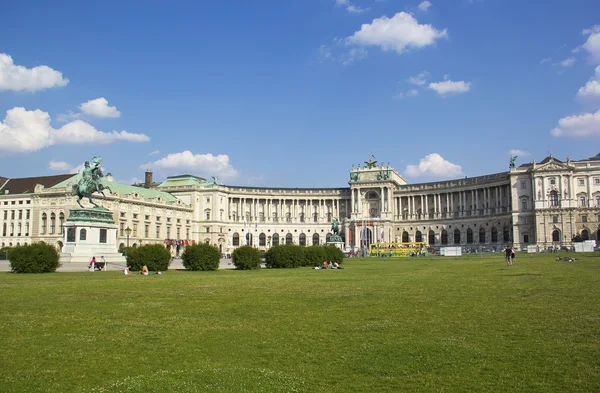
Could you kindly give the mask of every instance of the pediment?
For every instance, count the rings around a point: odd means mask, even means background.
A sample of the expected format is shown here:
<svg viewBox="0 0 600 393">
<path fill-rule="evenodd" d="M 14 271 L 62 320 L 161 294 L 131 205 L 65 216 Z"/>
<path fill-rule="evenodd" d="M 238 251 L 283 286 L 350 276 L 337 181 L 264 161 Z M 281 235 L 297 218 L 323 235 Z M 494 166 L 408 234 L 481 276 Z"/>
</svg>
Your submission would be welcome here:
<svg viewBox="0 0 600 393">
<path fill-rule="evenodd" d="M 561 163 L 555 161 L 551 161 L 551 162 L 536 166 L 535 170 L 533 171 L 538 172 L 563 171 L 567 171 L 571 169 L 567 164 Z"/>
</svg>

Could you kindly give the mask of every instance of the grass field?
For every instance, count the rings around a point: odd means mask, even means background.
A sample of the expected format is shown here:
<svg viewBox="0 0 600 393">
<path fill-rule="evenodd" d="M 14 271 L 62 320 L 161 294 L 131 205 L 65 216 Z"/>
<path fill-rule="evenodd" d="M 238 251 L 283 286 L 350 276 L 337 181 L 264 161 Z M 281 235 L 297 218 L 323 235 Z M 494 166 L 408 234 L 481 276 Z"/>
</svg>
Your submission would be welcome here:
<svg viewBox="0 0 600 393">
<path fill-rule="evenodd" d="M 124 276 L 118 272 L 27 275 L 0 273 L 0 392 L 281 392 L 600 392 L 600 255 L 577 255 L 579 262 L 555 262 L 553 254 L 533 256 L 519 254 L 514 266 L 506 267 L 501 254 L 483 257 L 386 259 L 346 259 L 343 270 L 323 271 L 305 268 L 250 271 L 185 272 L 172 270 L 161 276 Z"/>
</svg>

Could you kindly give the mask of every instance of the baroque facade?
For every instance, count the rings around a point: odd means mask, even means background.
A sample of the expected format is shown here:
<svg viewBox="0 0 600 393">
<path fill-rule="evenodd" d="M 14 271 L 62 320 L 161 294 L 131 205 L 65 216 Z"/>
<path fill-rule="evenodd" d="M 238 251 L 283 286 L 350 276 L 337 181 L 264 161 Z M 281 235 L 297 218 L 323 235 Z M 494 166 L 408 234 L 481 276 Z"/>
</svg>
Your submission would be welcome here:
<svg viewBox="0 0 600 393">
<path fill-rule="evenodd" d="M 509 244 L 521 249 L 534 244 L 541 248 L 556 245 L 570 246 L 574 236 L 578 235 L 583 239 L 600 239 L 600 154 L 589 159 L 561 161 L 549 155 L 538 163 L 534 161 L 501 173 L 444 181 L 410 184 L 393 168 L 371 161 L 350 170 L 349 188 L 287 188 L 231 186 L 189 175 L 171 176 L 161 183 L 152 183 L 151 173 L 146 173 L 145 187 L 114 183 L 108 174 L 105 183 L 113 190 L 104 197 L 99 196 L 102 205 L 110 209 L 119 228 L 117 244 L 134 245 L 177 239 L 216 244 L 223 253 L 230 253 L 239 245 L 250 244 L 264 250 L 276 244 L 316 245 L 326 243 L 333 218 L 338 219 L 346 250 L 356 250 L 371 243 L 421 241 L 433 246 L 500 247 Z M 0 242 L 5 246 L 43 240 L 60 246 L 62 225 L 71 207 L 77 207 L 69 189 L 80 175 L 61 175 L 37 178 L 15 179 L 0 178 Z"/>
</svg>

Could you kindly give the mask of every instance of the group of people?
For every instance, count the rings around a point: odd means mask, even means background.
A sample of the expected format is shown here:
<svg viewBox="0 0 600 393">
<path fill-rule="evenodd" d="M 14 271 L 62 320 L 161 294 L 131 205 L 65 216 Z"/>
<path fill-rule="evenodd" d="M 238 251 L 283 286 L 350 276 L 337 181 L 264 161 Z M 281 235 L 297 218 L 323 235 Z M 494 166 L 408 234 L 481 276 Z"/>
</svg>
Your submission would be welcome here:
<svg viewBox="0 0 600 393">
<path fill-rule="evenodd" d="M 504 250 L 506 262 L 507 262 L 507 266 L 512 266 L 515 258 L 516 250 L 513 248 L 515 247 L 507 246 L 505 250 Z"/>
<path fill-rule="evenodd" d="M 322 267 L 316 266 L 314 268 L 315 270 L 319 270 L 338 269 L 343 269 L 337 262 L 325 261 L 324 260 L 321 266 Z"/>
<path fill-rule="evenodd" d="M 95 257 L 96 256 L 93 256 L 88 267 L 88 270 L 92 272 L 96 270 L 106 270 L 106 262 L 104 256 L 101 256 L 100 260 L 98 262 Z"/>
</svg>

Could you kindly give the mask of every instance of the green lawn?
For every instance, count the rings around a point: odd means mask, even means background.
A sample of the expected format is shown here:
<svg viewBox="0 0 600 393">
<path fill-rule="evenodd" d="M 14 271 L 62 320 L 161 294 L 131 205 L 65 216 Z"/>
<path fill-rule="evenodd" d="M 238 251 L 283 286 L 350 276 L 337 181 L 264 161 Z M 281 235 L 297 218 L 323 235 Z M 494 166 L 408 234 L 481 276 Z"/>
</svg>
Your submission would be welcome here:
<svg viewBox="0 0 600 393">
<path fill-rule="evenodd" d="M 35 275 L 0 274 L 0 392 L 281 392 L 600 392 L 600 255 L 569 254 L 579 258 L 578 262 L 555 262 L 553 254 L 533 256 L 519 254 L 514 266 L 506 267 L 501 254 L 482 257 L 386 259 L 346 259 L 343 270 L 323 271 L 306 268 L 247 271 L 187 272 L 174 270 L 160 276 L 125 276 L 118 272 L 84 273 L 62 273 Z"/>
</svg>

